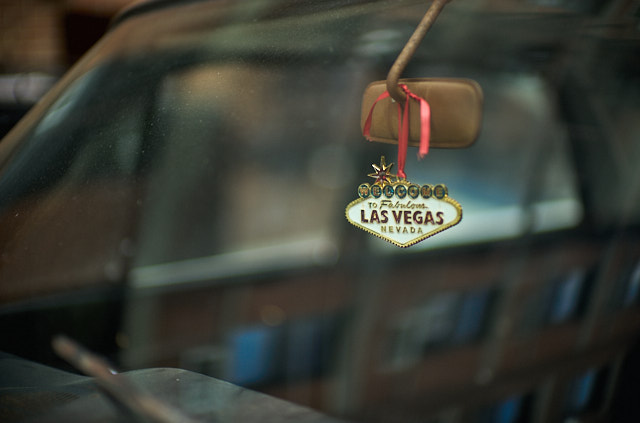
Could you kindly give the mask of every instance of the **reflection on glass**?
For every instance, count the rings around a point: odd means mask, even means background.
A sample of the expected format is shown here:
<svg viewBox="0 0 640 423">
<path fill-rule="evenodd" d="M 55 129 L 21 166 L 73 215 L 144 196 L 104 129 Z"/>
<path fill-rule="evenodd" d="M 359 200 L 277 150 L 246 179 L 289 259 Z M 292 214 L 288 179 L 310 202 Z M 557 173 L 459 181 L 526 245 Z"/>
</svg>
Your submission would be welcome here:
<svg viewBox="0 0 640 423">
<path fill-rule="evenodd" d="M 609 381 L 609 368 L 592 368 L 571 380 L 567 388 L 565 399 L 565 414 L 568 416 L 578 416 L 588 411 L 597 410 L 602 404 L 604 400 L 604 394 L 607 388 Z"/>
<path fill-rule="evenodd" d="M 388 362 L 391 366 L 400 368 L 415 364 L 427 354 L 447 347 L 460 346 L 478 341 L 485 333 L 491 320 L 492 309 L 497 293 L 493 287 L 479 290 L 467 292 L 447 292 L 434 295 L 422 304 L 402 313 L 393 320 L 389 332 L 389 343 L 390 347 Z"/>
<path fill-rule="evenodd" d="M 482 408 L 478 410 L 470 421 L 474 423 L 527 423 L 531 421 L 531 409 L 534 398 L 533 394 L 529 393 L 524 395 L 520 394 L 508 397 L 494 404 Z"/>
<path fill-rule="evenodd" d="M 554 285 L 554 292 L 547 319 L 549 323 L 555 324 L 563 322 L 570 319 L 575 316 L 578 311 L 579 304 L 584 287 L 586 275 L 583 270 L 574 270 L 565 278 Z"/>
</svg>

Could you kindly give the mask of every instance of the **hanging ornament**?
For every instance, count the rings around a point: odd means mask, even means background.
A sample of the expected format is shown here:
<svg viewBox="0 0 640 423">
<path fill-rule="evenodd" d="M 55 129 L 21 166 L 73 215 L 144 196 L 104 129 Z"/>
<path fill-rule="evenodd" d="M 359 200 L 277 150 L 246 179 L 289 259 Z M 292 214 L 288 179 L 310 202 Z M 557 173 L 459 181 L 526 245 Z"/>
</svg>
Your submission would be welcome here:
<svg viewBox="0 0 640 423">
<path fill-rule="evenodd" d="M 353 225 L 369 233 L 385 240 L 399 247 L 408 247 L 458 224 L 462 218 L 462 209 L 459 203 L 449 196 L 447 187 L 443 184 L 431 185 L 417 185 L 390 173 L 393 164 L 387 165 L 383 155 L 379 165 L 373 164 L 374 172 L 368 175 L 376 180 L 372 183 L 361 183 L 357 190 L 359 198 L 351 202 L 346 209 L 346 218 Z"/>
<path fill-rule="evenodd" d="M 400 83 L 400 88 L 406 93 L 405 105 L 398 104 L 398 163 L 397 174 L 391 173 L 394 163 L 387 165 L 383 155 L 379 165 L 372 164 L 374 172 L 367 174 L 375 181 L 360 184 L 357 189 L 358 197 L 347 206 L 345 215 L 348 221 L 355 226 L 400 247 L 408 247 L 458 224 L 462 218 L 462 209 L 459 203 L 449 196 L 447 187 L 442 184 L 432 185 L 428 184 L 418 185 L 407 180 L 404 169 L 408 144 L 410 102 L 415 101 L 419 103 L 421 131 L 418 157 L 421 158 L 429 152 L 430 118 L 431 114 L 429 104 L 423 99 L 413 94 L 406 85 Z M 390 96 L 386 90 L 374 103 L 364 124 L 363 133 L 368 139 L 373 110 L 378 102 Z"/>
</svg>

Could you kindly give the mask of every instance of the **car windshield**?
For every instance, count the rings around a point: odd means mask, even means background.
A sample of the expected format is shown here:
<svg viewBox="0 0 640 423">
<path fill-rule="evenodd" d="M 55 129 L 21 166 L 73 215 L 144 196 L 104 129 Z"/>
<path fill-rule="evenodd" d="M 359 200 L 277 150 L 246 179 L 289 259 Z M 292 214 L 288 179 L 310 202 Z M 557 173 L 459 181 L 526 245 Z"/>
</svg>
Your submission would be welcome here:
<svg viewBox="0 0 640 423">
<path fill-rule="evenodd" d="M 446 414 L 433 398 L 421 409 L 419 397 L 442 391 L 453 408 L 459 387 L 492 386 L 496 391 L 462 413 L 498 415 L 510 407 L 524 413 L 538 404 L 548 386 L 535 379 L 512 392 L 501 390 L 512 371 L 528 372 L 535 363 L 520 345 L 545 343 L 537 338 L 547 328 L 567 327 L 583 336 L 572 345 L 589 346 L 580 324 L 587 315 L 593 331 L 604 308 L 590 305 L 591 295 L 611 296 L 612 307 L 638 303 L 635 249 L 617 257 L 608 242 L 637 226 L 640 207 L 638 124 L 637 31 L 630 39 L 615 33 L 638 14 L 604 13 L 601 5 L 535 1 L 500 8 L 500 2 L 450 2 L 402 76 L 473 78 L 484 92 L 482 130 L 474 146 L 459 150 L 432 149 L 421 161 L 410 148 L 405 171 L 415 183 L 444 183 L 465 212 L 461 224 L 408 249 L 400 249 L 349 225 L 344 210 L 381 156 L 396 163 L 397 146 L 365 141 L 360 126 L 362 92 L 371 81 L 382 80 L 427 7 L 424 1 L 377 2 L 359 1 L 191 2 L 123 17 L 40 108 L 2 143 L 4 163 L 0 180 L 0 242 L 2 256 L 0 297 L 11 334 L 25 329 L 18 319 L 39 309 L 59 317 L 103 314 L 90 328 L 75 321 L 70 333 L 124 367 L 180 366 L 342 415 L 370 418 L 379 410 L 392 414 L 406 406 L 411 416 Z M 612 259 L 621 262 L 616 288 L 597 288 Z M 2 348 L 36 358 L 29 343 L 17 348 L 6 341 Z M 561 359 L 572 346 L 542 354 L 545 362 Z M 600 372 L 599 362 L 584 371 Z"/>
</svg>

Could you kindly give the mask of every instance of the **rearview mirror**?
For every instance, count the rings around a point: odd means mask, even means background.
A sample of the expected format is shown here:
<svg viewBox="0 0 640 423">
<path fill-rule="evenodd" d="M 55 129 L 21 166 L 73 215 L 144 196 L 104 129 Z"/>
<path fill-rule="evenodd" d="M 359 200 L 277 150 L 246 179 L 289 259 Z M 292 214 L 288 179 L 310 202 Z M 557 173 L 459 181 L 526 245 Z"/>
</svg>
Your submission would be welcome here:
<svg viewBox="0 0 640 423">
<path fill-rule="evenodd" d="M 466 148 L 473 144 L 478 136 L 481 128 L 483 97 L 481 86 L 476 82 L 468 79 L 434 78 L 422 78 L 418 79 L 403 79 L 398 82 L 406 84 L 410 91 L 428 102 L 431 109 L 431 133 L 430 146 L 434 148 Z M 373 111 L 369 139 L 379 142 L 397 144 L 398 140 L 398 117 L 397 104 L 388 98 L 377 103 Z M 377 98 L 386 91 L 386 81 L 377 81 L 368 85 L 363 96 L 361 116 L 361 128 L 364 128 L 364 124 Z M 420 135 L 420 120 L 418 104 L 412 101 L 410 107 L 410 116 L 409 145 L 418 146 Z"/>
</svg>

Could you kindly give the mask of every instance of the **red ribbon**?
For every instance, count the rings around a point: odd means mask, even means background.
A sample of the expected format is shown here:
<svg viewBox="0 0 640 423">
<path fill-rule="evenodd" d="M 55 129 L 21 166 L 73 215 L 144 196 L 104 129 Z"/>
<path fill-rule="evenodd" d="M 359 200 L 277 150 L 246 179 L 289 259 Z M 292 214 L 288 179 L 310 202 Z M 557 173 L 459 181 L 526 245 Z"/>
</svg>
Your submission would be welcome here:
<svg viewBox="0 0 640 423">
<path fill-rule="evenodd" d="M 409 109 L 410 99 L 417 101 L 420 106 L 420 113 L 421 129 L 418 156 L 421 160 L 428 153 L 430 136 L 430 126 L 431 114 L 430 107 L 427 101 L 411 92 L 405 84 L 399 84 L 399 87 L 406 93 L 406 98 L 404 108 L 398 102 L 398 120 L 399 124 L 398 133 L 398 176 L 403 179 L 407 179 L 404 170 L 408 146 L 409 126 Z M 363 135 L 371 142 L 370 132 L 373 110 L 378 102 L 390 96 L 387 90 L 376 99 L 373 104 L 364 125 Z"/>
</svg>

